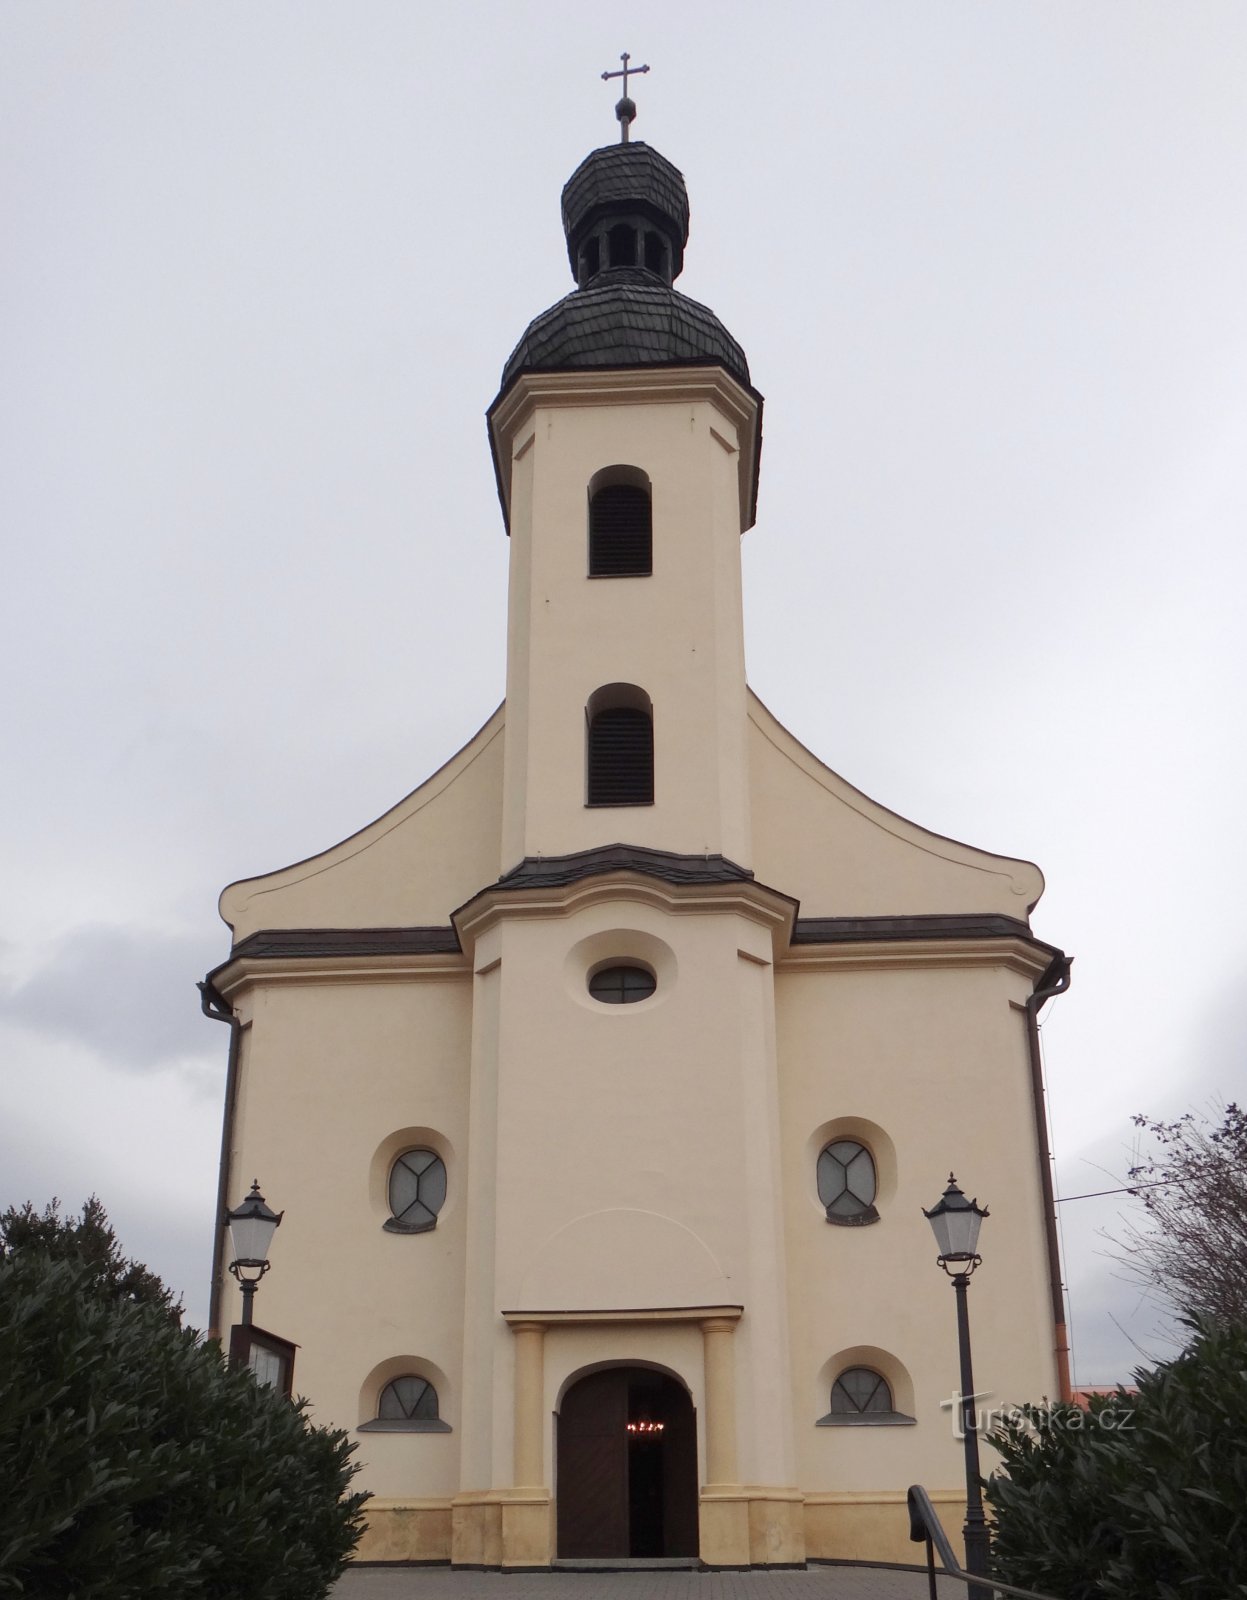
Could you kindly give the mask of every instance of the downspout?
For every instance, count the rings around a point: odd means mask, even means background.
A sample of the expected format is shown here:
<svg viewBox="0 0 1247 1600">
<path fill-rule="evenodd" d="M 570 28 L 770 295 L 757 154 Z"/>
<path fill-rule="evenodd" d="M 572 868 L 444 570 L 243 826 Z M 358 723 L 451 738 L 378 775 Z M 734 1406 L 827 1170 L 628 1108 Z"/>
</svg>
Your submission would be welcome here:
<svg viewBox="0 0 1247 1600">
<path fill-rule="evenodd" d="M 1050 1148 L 1044 1093 L 1038 1014 L 1044 1003 L 1070 988 L 1072 958 L 1058 954 L 1038 980 L 1034 990 L 1025 1003 L 1031 1081 L 1040 1170 L 1049 1272 L 1049 1282 L 1055 1338 L 1055 1353 L 1061 1401 L 1072 1401 L 1069 1340 L 1065 1311 Z"/>
<path fill-rule="evenodd" d="M 228 1210 L 228 1193 L 230 1154 L 237 1092 L 242 1021 L 221 995 L 209 977 L 197 985 L 201 995 L 201 1009 L 206 1017 L 228 1024 L 230 1035 L 219 1169 L 210 1288 L 208 1338 L 219 1339 L 225 1228 L 225 1217 Z"/>
</svg>

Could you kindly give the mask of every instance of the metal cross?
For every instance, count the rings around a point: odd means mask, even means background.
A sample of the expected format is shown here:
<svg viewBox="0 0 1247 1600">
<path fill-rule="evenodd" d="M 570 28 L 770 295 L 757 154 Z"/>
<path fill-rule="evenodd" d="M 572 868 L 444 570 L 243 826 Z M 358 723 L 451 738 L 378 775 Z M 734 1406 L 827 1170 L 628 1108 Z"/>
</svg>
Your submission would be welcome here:
<svg viewBox="0 0 1247 1600">
<path fill-rule="evenodd" d="M 616 107 L 616 113 L 621 125 L 621 142 L 628 142 L 630 124 L 636 114 L 636 108 L 628 94 L 628 78 L 630 74 L 639 75 L 648 73 L 650 69 L 648 64 L 635 68 L 629 68 L 630 54 L 626 51 L 621 54 L 622 70 L 602 72 L 601 76 L 604 82 L 621 77 L 623 94 Z"/>
</svg>

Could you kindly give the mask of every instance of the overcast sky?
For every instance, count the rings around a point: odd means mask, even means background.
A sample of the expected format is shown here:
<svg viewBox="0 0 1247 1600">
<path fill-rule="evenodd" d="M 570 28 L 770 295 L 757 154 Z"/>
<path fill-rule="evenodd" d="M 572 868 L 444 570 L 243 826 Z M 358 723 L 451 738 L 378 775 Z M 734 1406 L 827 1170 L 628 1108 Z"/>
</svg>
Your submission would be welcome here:
<svg viewBox="0 0 1247 1600">
<path fill-rule="evenodd" d="M 4 533 L 3 652 L 0 1203 L 101 1195 L 126 1244 L 184 1293 L 192 1323 L 205 1321 L 227 1031 L 201 1017 L 194 982 L 229 949 L 214 903 L 222 885 L 321 850 L 384 810 L 448 758 L 503 696 L 507 554 L 482 421 L 504 361 L 529 319 L 571 288 L 557 207 L 561 185 L 588 149 L 614 140 L 613 87 L 599 80 L 625 47 L 649 64 L 635 130 L 685 171 L 693 206 L 683 291 L 713 306 L 746 349 L 767 409 L 758 525 L 744 540 L 749 675 L 762 700 L 819 756 L 879 801 L 939 832 L 1041 863 L 1049 885 L 1033 927 L 1076 957 L 1072 991 L 1047 1008 L 1043 1033 L 1061 1194 L 1113 1188 L 1130 1162 L 1132 1112 L 1174 1113 L 1244 1094 L 1244 591 L 1247 586 L 1247 8 L 1240 0 L 812 0 L 807 4 L 339 3 L 3 0 L 0 15 L 0 525 Z M 1061 1206 L 1079 1382 L 1114 1381 L 1163 1345 L 1159 1319 L 1106 1256 L 1120 1200 Z"/>
</svg>

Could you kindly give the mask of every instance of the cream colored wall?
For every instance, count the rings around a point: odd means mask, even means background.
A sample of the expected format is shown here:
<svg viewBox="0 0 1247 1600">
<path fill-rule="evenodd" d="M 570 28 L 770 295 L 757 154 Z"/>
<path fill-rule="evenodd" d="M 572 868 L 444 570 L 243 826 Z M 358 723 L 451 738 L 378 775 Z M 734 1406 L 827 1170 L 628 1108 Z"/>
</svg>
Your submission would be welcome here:
<svg viewBox="0 0 1247 1600">
<path fill-rule="evenodd" d="M 442 768 L 383 816 L 322 854 L 272 873 L 231 884 L 221 895 L 220 912 L 239 941 L 259 929 L 391 927 L 442 925 L 449 920 L 449 912 L 498 876 L 497 849 L 501 811 L 504 709 L 500 706 L 483 728 Z"/>
<path fill-rule="evenodd" d="M 867 797 L 822 763 L 793 737 L 751 692 L 749 696 L 749 761 L 753 824 L 753 866 L 759 880 L 800 898 L 802 916 L 849 916 L 1000 912 L 1024 921 L 1043 891 L 1043 876 L 1033 863 L 994 855 L 925 830 Z"/>
<path fill-rule="evenodd" d="M 514 436 L 511 487 L 511 581 L 507 695 L 508 729 L 501 867 L 505 870 L 525 856 L 560 854 L 618 840 L 689 853 L 720 852 L 745 863 L 749 850 L 749 799 L 744 756 L 745 694 L 740 582 L 739 450 L 736 421 L 709 399 L 646 403 L 633 394 L 627 403 L 605 399 L 578 406 L 539 403 Z M 595 689 L 618 682 L 638 685 L 653 703 L 656 784 L 654 806 L 592 809 L 585 807 L 585 708 Z M 638 467 L 652 480 L 654 573 L 647 577 L 592 579 L 587 576 L 588 484 L 599 469 L 620 464 Z"/>
<path fill-rule="evenodd" d="M 770 991 L 771 931 L 737 912 L 673 915 L 622 896 L 564 916 L 503 917 L 476 948 L 478 1006 L 491 1020 L 481 1025 L 474 1069 L 489 1090 L 473 1097 L 472 1228 L 464 1382 L 478 1407 L 493 1397 L 488 1429 L 479 1417 L 463 1487 L 477 1489 L 511 1482 L 513 1337 L 497 1318 L 498 1312 L 746 1304 L 748 1311 L 735 1335 L 740 1471 L 749 1482 L 792 1483 L 794 1466 L 786 1406 L 788 1355 Z M 653 999 L 624 1007 L 602 1006 L 587 995 L 587 973 L 607 953 L 641 956 L 660 973 Z M 607 1328 L 556 1335 L 598 1361 L 633 1353 L 662 1363 L 667 1340 L 691 1341 L 686 1330 L 629 1331 Z M 670 1364 L 693 1384 L 697 1373 L 672 1358 Z"/>
<path fill-rule="evenodd" d="M 271 1267 L 255 1298 L 256 1323 L 298 1344 L 294 1387 L 312 1398 L 314 1420 L 353 1430 L 372 1414 L 378 1387 L 400 1371 L 417 1370 L 434 1379 L 450 1434 L 359 1434 L 360 1486 L 384 1497 L 453 1495 L 458 1486 L 464 1393 L 461 1367 L 468 1152 L 468 1075 L 472 987 L 466 969 L 461 976 L 386 982 L 260 984 L 236 999 L 247 1020 L 229 1193 L 234 1204 L 257 1177 L 271 1206 L 286 1213 L 270 1252 Z M 386 1232 L 385 1178 L 394 1155 L 413 1144 L 432 1144 L 448 1164 L 448 1196 L 434 1231 L 406 1236 Z M 239 1318 L 239 1296 L 230 1278 L 222 1312 L 227 1326 Z"/>
<path fill-rule="evenodd" d="M 1021 1002 L 1031 987 L 1027 978 L 997 965 L 960 968 L 780 971 L 777 990 L 784 1186 L 793 1358 L 792 1402 L 800 1481 L 806 1492 L 882 1490 L 920 1482 L 932 1488 L 955 1488 L 962 1480 L 962 1454 L 941 1401 L 952 1395 L 959 1378 L 954 1297 L 920 1208 L 934 1205 L 951 1171 L 990 1211 L 980 1241 L 984 1259 L 969 1288 L 976 1386 L 991 1393 L 984 1406 L 1051 1396 L 1056 1383 L 1038 1164 Z M 814 1165 L 821 1147 L 842 1132 L 883 1151 L 878 1222 L 856 1228 L 828 1224 L 817 1194 Z M 870 1365 L 892 1379 L 898 1406 L 917 1417 L 913 1427 L 817 1428 L 813 1423 L 828 1410 L 835 1371 L 852 1364 Z"/>
</svg>

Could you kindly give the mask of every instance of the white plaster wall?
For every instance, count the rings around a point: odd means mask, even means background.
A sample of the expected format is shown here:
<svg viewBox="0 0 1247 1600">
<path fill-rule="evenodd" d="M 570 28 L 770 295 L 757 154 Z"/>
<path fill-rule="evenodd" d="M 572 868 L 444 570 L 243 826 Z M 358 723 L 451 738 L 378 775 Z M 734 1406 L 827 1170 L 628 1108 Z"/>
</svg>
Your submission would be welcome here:
<svg viewBox="0 0 1247 1600">
<path fill-rule="evenodd" d="M 230 1194 L 235 1204 L 256 1177 L 272 1207 L 285 1212 L 255 1304 L 257 1324 L 298 1343 L 294 1387 L 314 1400 L 314 1420 L 354 1430 L 367 1415 L 360 1388 L 377 1366 L 399 1356 L 423 1357 L 446 1376 L 438 1395 L 452 1434 L 360 1434 L 361 1485 L 384 1497 L 452 1494 L 457 1487 L 463 1399 L 462 1360 L 471 986 L 466 976 L 459 980 L 268 985 L 253 990 L 239 1005 L 251 1019 L 242 1066 Z M 448 1195 L 435 1230 L 407 1236 L 385 1232 L 384 1149 L 402 1129 L 433 1129 L 448 1166 Z M 225 1324 L 239 1320 L 239 1298 L 230 1278 L 223 1306 Z"/>
<path fill-rule="evenodd" d="M 749 852 L 748 791 L 744 756 L 745 694 L 740 582 L 738 459 L 713 434 L 736 439 L 735 424 L 708 400 L 537 408 L 519 443 L 512 476 L 511 585 L 508 672 L 508 739 L 502 868 L 528 855 L 559 854 L 621 840 L 681 852 L 720 852 L 745 863 Z M 614 682 L 636 684 L 653 703 L 656 786 L 653 807 L 591 808 L 585 806 L 585 708 L 594 690 Z M 652 482 L 654 572 L 648 577 L 596 579 L 587 577 L 588 484 L 596 471 L 618 463 L 641 468 Z"/>
<path fill-rule="evenodd" d="M 729 1303 L 747 1307 L 736 1334 L 741 1472 L 747 1481 L 791 1481 L 792 1451 L 785 1406 L 788 1343 L 777 1157 L 779 1145 L 770 1008 L 770 933 L 739 912 L 666 913 L 647 904 L 598 902 L 571 915 L 503 921 L 498 929 L 499 987 L 497 1054 L 495 1229 L 495 1311 L 680 1307 Z M 637 936 L 661 942 L 671 951 L 653 999 L 625 1006 L 603 1005 L 589 998 L 585 983 L 597 940 L 625 951 Z M 493 1481 L 510 1482 L 512 1338 L 499 1321 L 494 1345 Z M 622 1351 L 617 1328 L 597 1328 L 577 1335 L 596 1360 L 617 1359 Z M 667 1331 L 629 1334 L 628 1348 L 653 1360 Z"/>
<path fill-rule="evenodd" d="M 808 1491 L 957 1485 L 963 1464 L 947 1411 L 939 1408 L 959 1384 L 955 1307 L 950 1281 L 935 1263 L 935 1243 L 920 1208 L 933 1206 L 953 1169 L 968 1193 L 990 1207 L 979 1242 L 985 1261 L 971 1282 L 970 1301 L 976 1388 L 992 1392 L 988 1404 L 1036 1399 L 1057 1389 L 1039 1175 L 1021 1002 L 1030 988 L 1026 979 L 999 966 L 961 969 L 781 972 L 777 985 L 781 1118 L 793 1360 L 792 1404 L 801 1484 Z M 815 1428 L 830 1403 L 829 1357 L 861 1346 L 879 1348 L 900 1363 L 912 1386 L 915 1427 Z M 883 1129 L 895 1152 L 885 1152 L 878 1222 L 854 1228 L 828 1224 L 816 1190 L 815 1163 L 828 1122 L 860 1119 L 845 1130 L 871 1144 L 868 1125 Z"/>
</svg>

